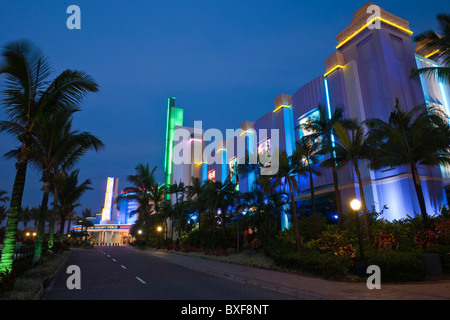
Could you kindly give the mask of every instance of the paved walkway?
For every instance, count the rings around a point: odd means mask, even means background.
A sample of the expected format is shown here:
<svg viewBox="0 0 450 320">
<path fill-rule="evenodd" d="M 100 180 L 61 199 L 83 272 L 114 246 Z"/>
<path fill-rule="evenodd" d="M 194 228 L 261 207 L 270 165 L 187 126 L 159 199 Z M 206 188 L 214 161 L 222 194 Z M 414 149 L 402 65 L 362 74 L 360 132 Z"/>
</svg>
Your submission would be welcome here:
<svg viewBox="0 0 450 320">
<path fill-rule="evenodd" d="M 148 254 L 156 256 L 167 261 L 193 269 L 213 274 L 222 277 L 272 290 L 283 293 L 292 295 L 300 299 L 319 300 L 450 300 L 450 279 L 426 281 L 402 284 L 381 284 L 381 289 L 368 289 L 365 282 L 348 282 L 334 281 L 311 277 L 233 264 L 219 262 L 211 260 L 155 250 L 145 250 Z"/>
</svg>

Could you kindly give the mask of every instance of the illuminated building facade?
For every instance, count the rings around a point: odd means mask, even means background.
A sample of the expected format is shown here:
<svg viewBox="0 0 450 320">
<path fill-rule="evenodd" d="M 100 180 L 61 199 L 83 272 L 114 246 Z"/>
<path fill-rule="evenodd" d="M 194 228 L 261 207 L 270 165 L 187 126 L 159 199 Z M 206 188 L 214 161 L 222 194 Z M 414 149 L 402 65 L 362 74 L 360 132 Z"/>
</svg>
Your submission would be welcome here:
<svg viewBox="0 0 450 320">
<path fill-rule="evenodd" d="M 94 224 L 86 230 L 95 239 L 95 243 L 101 245 L 123 245 L 127 244 L 131 241 L 131 237 L 129 233 L 131 227 L 135 222 L 138 216 L 134 212 L 138 207 L 137 200 L 133 199 L 133 188 L 127 188 L 121 191 L 120 198 L 118 201 L 118 188 L 119 178 L 108 177 L 107 181 L 104 206 L 101 213 L 97 213 L 95 217 L 87 218 Z M 80 226 L 76 226 L 73 230 L 78 231 L 83 228 Z"/>
<path fill-rule="evenodd" d="M 426 52 L 420 44 L 414 47 L 409 22 L 388 12 L 381 8 L 378 16 L 371 19 L 367 9 L 372 3 L 368 3 L 354 13 L 349 26 L 337 35 L 337 50 L 326 59 L 324 72 L 301 87 L 291 95 L 281 94 L 275 98 L 272 110 L 253 122 L 246 121 L 241 124 L 242 135 L 246 140 L 246 152 L 271 155 L 277 149 L 292 155 L 300 138 L 309 134 L 300 127 L 309 117 L 314 117 L 319 105 L 326 106 L 330 117 L 337 107 L 343 109 L 344 118 L 356 119 L 360 122 L 374 118 L 387 121 L 397 98 L 406 111 L 423 104 L 436 106 L 450 114 L 450 94 L 449 85 L 432 77 L 411 77 L 412 69 L 441 65 L 436 52 Z M 363 162 L 360 167 L 367 207 L 383 213 L 383 218 L 390 220 L 399 219 L 418 214 L 420 210 L 410 168 L 403 166 L 370 171 Z M 190 174 L 204 181 L 230 178 L 239 184 L 239 190 L 243 192 L 250 191 L 255 178 L 254 174 L 237 174 L 234 170 L 237 157 L 236 149 L 228 148 L 229 140 L 216 146 L 215 153 L 222 153 L 225 161 L 220 164 L 208 164 L 205 159 L 195 164 L 180 164 L 172 180 L 182 180 L 186 185 L 190 184 Z M 448 202 L 444 187 L 450 183 L 450 172 L 448 168 L 421 166 L 419 172 L 428 213 L 433 214 L 440 211 L 441 206 L 447 206 Z M 330 217 L 335 217 L 336 211 L 333 182 L 331 169 L 324 169 L 322 176 L 313 176 L 317 210 Z M 350 199 L 359 198 L 359 185 L 353 169 L 348 165 L 338 171 L 338 179 L 344 213 L 348 212 Z M 295 196 L 297 206 L 309 209 L 311 204 L 308 177 L 298 176 L 300 191 Z M 263 139 L 255 133 L 262 129 L 267 129 L 267 135 Z M 196 143 L 206 148 L 204 139 L 197 137 Z M 278 136 L 273 138 L 271 129 L 278 129 Z M 287 227 L 287 216 L 282 216 L 282 224 Z M 194 171 L 196 165 L 202 169 Z M 183 170 L 189 174 L 180 174 Z"/>
</svg>

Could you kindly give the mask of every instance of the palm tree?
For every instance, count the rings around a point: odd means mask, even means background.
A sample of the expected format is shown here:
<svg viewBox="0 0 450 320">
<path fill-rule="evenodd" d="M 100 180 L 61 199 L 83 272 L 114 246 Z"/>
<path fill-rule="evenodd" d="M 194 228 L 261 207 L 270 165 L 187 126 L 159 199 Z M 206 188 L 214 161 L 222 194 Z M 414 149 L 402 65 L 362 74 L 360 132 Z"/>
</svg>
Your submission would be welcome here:
<svg viewBox="0 0 450 320">
<path fill-rule="evenodd" d="M 321 147 L 319 143 L 314 139 L 308 136 L 304 136 L 297 142 L 297 146 L 296 150 L 297 156 L 300 160 L 304 168 L 300 172 L 303 176 L 309 175 L 310 189 L 312 206 L 312 210 L 313 214 L 316 214 L 316 209 L 314 189 L 313 179 L 313 175 L 318 176 L 322 174 L 317 168 L 318 163 L 321 156 Z"/>
<path fill-rule="evenodd" d="M 63 242 L 64 228 L 66 219 L 69 219 L 73 216 L 75 208 L 80 206 L 79 200 L 85 192 L 93 189 L 89 186 L 91 185 L 91 180 L 87 179 L 80 184 L 78 176 L 80 170 L 76 169 L 68 174 L 64 174 L 61 178 L 61 183 L 59 191 L 59 202 L 58 206 L 59 214 L 61 219 L 59 235 L 60 239 L 58 240 L 62 243 Z M 70 219 L 69 224 L 68 230 L 70 226 Z"/>
<path fill-rule="evenodd" d="M 10 201 L 10 198 L 6 196 L 6 194 L 7 192 L 3 190 L 0 190 L 0 203 L 6 204 L 6 202 Z"/>
<path fill-rule="evenodd" d="M 92 78 L 82 71 L 70 70 L 65 70 L 50 82 L 50 67 L 47 59 L 35 45 L 28 41 L 23 40 L 9 43 L 5 46 L 2 55 L 3 59 L 0 66 L 0 75 L 6 76 L 4 95 L 2 105 L 8 117 L 8 121 L 0 121 L 0 132 L 4 131 L 16 137 L 20 145 L 16 166 L 16 175 L 13 188 L 0 265 L 0 271 L 11 270 L 17 233 L 18 217 L 21 206 L 28 162 L 30 158 L 31 149 L 36 137 L 36 130 L 41 127 L 50 114 L 62 107 L 77 105 L 88 92 L 98 92 L 98 86 Z"/>
<path fill-rule="evenodd" d="M 214 182 L 210 180 L 206 183 L 206 187 L 205 191 L 207 196 L 207 204 L 210 209 L 210 213 L 215 215 L 220 210 L 220 214 L 222 230 L 222 236 L 223 244 L 225 247 L 226 241 L 226 235 L 225 231 L 226 223 L 226 215 L 229 206 L 233 205 L 235 202 L 235 198 L 238 193 L 236 189 L 236 184 L 232 183 L 230 179 L 227 179 L 225 182 L 217 181 Z"/>
<path fill-rule="evenodd" d="M 348 121 L 345 128 L 342 124 L 335 124 L 334 129 L 338 140 L 335 145 L 334 151 L 336 156 L 335 159 L 328 159 L 322 162 L 322 166 L 326 167 L 333 166 L 336 162 L 337 168 L 341 168 L 347 164 L 350 163 L 356 174 L 358 181 L 361 204 L 363 215 L 364 227 L 366 235 L 366 239 L 368 243 L 371 243 L 371 236 L 365 197 L 359 165 L 362 159 L 367 159 L 374 152 L 366 142 L 366 138 L 363 126 L 359 125 L 355 119 L 352 122 Z"/>
<path fill-rule="evenodd" d="M 179 240 L 181 237 L 181 217 L 184 210 L 184 206 L 180 204 L 184 201 L 184 197 L 186 189 L 184 182 L 180 181 L 180 182 L 172 184 L 169 187 L 169 194 L 175 194 L 175 203 L 173 207 L 175 210 L 175 216 L 177 224 L 178 238 Z M 174 225 L 175 221 L 172 221 L 172 231 Z M 173 237 L 173 231 L 172 233 L 172 239 Z"/>
<path fill-rule="evenodd" d="M 24 209 L 22 208 L 19 214 L 19 220 L 23 222 L 24 230 L 24 231 L 27 230 L 28 224 L 32 219 L 31 213 L 29 208 L 28 206 Z"/>
<path fill-rule="evenodd" d="M 437 15 L 440 31 L 440 35 L 431 30 L 426 31 L 414 37 L 414 40 L 418 43 L 423 44 L 424 46 L 430 53 L 435 52 L 443 59 L 443 66 L 436 66 L 417 69 L 412 72 L 412 76 L 422 75 L 432 76 L 436 75 L 437 78 L 450 84 L 450 14 L 442 13 Z"/>
<path fill-rule="evenodd" d="M 94 225 L 92 221 L 87 218 L 89 218 L 93 216 L 92 213 L 93 212 L 89 209 L 86 208 L 81 211 L 81 216 L 77 217 L 76 218 L 77 220 L 76 224 L 81 226 L 82 227 L 81 232 L 85 234 L 87 233 L 88 226 L 89 227 L 90 227 Z M 85 228 L 85 229 L 83 232 L 83 228 Z"/>
<path fill-rule="evenodd" d="M 417 106 L 409 111 L 404 110 L 400 105 L 397 98 L 396 104 L 387 122 L 377 119 L 366 120 L 366 124 L 369 129 L 369 133 L 368 140 L 373 149 L 378 151 L 371 157 L 369 166 L 372 170 L 377 170 L 388 167 L 405 166 L 409 167 L 411 171 L 418 201 L 425 228 L 429 228 L 430 224 L 426 208 L 418 170 L 419 166 L 423 165 L 427 166 L 446 165 L 450 165 L 450 129 L 447 117 L 441 112 L 434 108 L 428 108 L 423 105 Z"/>
<path fill-rule="evenodd" d="M 333 146 L 332 142 L 334 138 L 333 127 L 336 123 L 340 123 L 345 120 L 343 120 L 343 109 L 337 107 L 334 111 L 334 113 L 329 115 L 326 107 L 320 104 L 317 109 L 318 116 L 309 118 L 307 122 L 303 125 L 303 129 L 312 132 L 312 138 L 317 139 L 321 139 L 325 143 L 328 141 Z M 341 195 L 340 195 L 338 178 L 336 166 L 332 166 L 332 171 L 334 190 L 336 200 L 336 204 L 338 216 L 338 223 L 341 228 L 342 226 L 342 204 Z M 333 150 L 330 150 L 330 158 L 334 159 L 334 154 Z"/>
<path fill-rule="evenodd" d="M 297 210 L 295 202 L 294 193 L 299 190 L 296 178 L 300 172 L 300 159 L 298 158 L 298 154 L 294 153 L 292 156 L 288 156 L 286 152 L 282 151 L 279 155 L 279 165 L 278 172 L 272 177 L 273 185 L 276 186 L 283 186 L 287 183 L 289 187 L 290 201 L 291 208 L 294 227 L 296 246 L 297 252 L 301 251 L 300 245 L 301 241 L 300 237 L 298 221 Z"/>
<path fill-rule="evenodd" d="M 204 211 L 206 208 L 205 204 L 206 202 L 204 198 L 204 189 L 201 180 L 197 177 L 191 177 L 191 185 L 186 186 L 186 194 L 187 198 L 190 203 L 193 213 L 194 211 L 197 215 L 198 226 L 200 229 L 200 212 Z"/>
<path fill-rule="evenodd" d="M 58 198 L 61 176 L 64 171 L 72 169 L 79 158 L 89 150 L 93 150 L 97 151 L 104 147 L 103 143 L 96 137 L 87 132 L 79 132 L 72 129 L 72 115 L 80 110 L 75 108 L 64 108 L 53 113 L 46 122 L 45 128 L 38 130 L 36 136 L 38 137 L 32 147 L 31 164 L 42 172 L 42 181 L 45 183 L 43 188 L 44 192 L 40 216 L 40 225 L 45 223 L 50 187 L 52 187 L 54 200 L 53 205 L 53 209 L 50 213 L 49 220 L 49 230 L 48 249 L 52 250 L 54 238 L 55 215 L 52 213 L 57 210 L 58 204 Z M 44 228 L 40 226 L 37 237 L 36 248 L 36 259 L 40 258 L 43 240 Z"/>
<path fill-rule="evenodd" d="M 145 240 L 146 245 L 150 244 L 149 243 L 149 217 L 152 213 L 152 204 L 151 199 L 150 192 L 155 185 L 155 181 L 154 174 L 155 176 L 156 166 L 150 171 L 149 165 L 140 164 L 135 167 L 136 173 L 135 175 L 128 175 L 127 180 L 135 185 L 132 189 L 136 195 L 132 196 L 128 196 L 129 198 L 136 199 L 139 205 L 138 209 L 134 212 L 139 214 L 138 220 L 142 222 L 145 226 L 144 230 Z M 120 200 L 120 197 L 117 198 Z"/>
</svg>

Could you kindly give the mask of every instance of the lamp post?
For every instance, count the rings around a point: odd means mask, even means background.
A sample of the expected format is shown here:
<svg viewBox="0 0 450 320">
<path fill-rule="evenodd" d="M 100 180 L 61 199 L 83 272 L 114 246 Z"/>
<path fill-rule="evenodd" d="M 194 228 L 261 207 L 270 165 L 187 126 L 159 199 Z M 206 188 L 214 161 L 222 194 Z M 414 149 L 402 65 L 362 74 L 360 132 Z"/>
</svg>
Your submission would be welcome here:
<svg viewBox="0 0 450 320">
<path fill-rule="evenodd" d="M 361 208 L 361 203 L 359 200 L 355 199 L 351 201 L 350 205 L 354 212 L 355 212 L 357 227 L 357 231 L 359 243 L 360 253 L 360 267 L 361 269 L 360 271 L 358 267 L 356 272 L 361 274 L 360 275 L 364 274 L 365 270 L 362 270 L 364 267 L 364 261 L 365 261 L 363 249 L 363 244 L 361 234 L 360 225 L 359 212 Z"/>
<path fill-rule="evenodd" d="M 158 249 L 160 249 L 160 234 L 161 236 L 162 227 L 160 226 L 157 227 L 158 237 Z"/>
</svg>

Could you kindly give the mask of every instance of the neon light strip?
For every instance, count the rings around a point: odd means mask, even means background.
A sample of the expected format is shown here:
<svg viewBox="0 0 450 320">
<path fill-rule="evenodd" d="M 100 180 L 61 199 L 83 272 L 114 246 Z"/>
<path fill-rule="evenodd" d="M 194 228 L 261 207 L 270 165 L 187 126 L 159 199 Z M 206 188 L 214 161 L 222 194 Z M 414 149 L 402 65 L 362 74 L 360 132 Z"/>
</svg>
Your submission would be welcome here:
<svg viewBox="0 0 450 320">
<path fill-rule="evenodd" d="M 240 136 L 244 135 L 246 133 L 253 133 L 253 130 L 246 130 L 240 134 Z"/>
<path fill-rule="evenodd" d="M 398 25 L 383 18 L 379 17 L 376 17 L 364 25 L 359 29 L 351 35 L 348 37 L 337 46 L 336 49 L 338 49 L 352 39 L 367 27 L 375 22 L 376 19 L 379 19 L 380 21 L 385 23 L 400 30 L 409 34 L 410 35 L 414 34 L 413 33 L 412 31 Z"/>
<path fill-rule="evenodd" d="M 222 149 L 217 150 L 217 153 L 221 151 L 225 151 L 226 153 L 227 150 L 222 148 Z"/>
<path fill-rule="evenodd" d="M 324 78 L 325 77 L 334 71 L 339 68 L 343 68 L 342 69 L 345 67 L 341 65 L 337 65 L 330 70 L 324 74 Z"/>
<path fill-rule="evenodd" d="M 202 142 L 204 140 L 196 138 L 191 138 L 188 142 L 190 143 L 194 141 Z"/>
<path fill-rule="evenodd" d="M 325 84 L 326 98 L 327 102 L 327 106 L 328 116 L 330 120 L 331 118 L 331 106 L 330 102 L 328 86 L 327 79 L 325 76 L 324 80 Z M 331 134 L 331 138 L 333 149 L 335 146 L 335 139 L 333 134 Z M 334 152 L 334 156 L 336 156 L 335 151 Z"/>
<path fill-rule="evenodd" d="M 432 56 L 439 52 L 439 49 L 438 49 L 434 51 L 423 57 L 426 58 L 427 58 L 427 59 Z"/>
<path fill-rule="evenodd" d="M 281 109 L 282 108 L 290 108 L 290 106 L 286 105 L 280 105 L 280 106 L 276 108 L 273 112 L 274 113 Z"/>
</svg>

